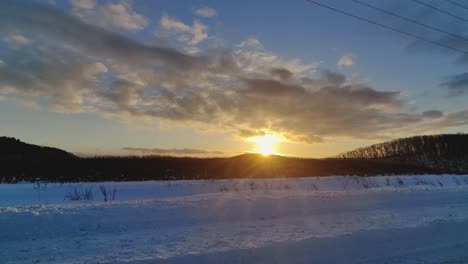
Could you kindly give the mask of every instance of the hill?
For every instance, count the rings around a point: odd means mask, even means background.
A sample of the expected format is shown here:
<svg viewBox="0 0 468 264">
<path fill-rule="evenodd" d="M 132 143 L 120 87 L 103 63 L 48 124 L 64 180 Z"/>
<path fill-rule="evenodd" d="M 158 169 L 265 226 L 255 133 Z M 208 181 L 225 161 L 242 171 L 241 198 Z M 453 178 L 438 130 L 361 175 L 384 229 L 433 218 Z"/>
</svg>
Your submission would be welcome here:
<svg viewBox="0 0 468 264">
<path fill-rule="evenodd" d="M 31 144 L 24 143 L 17 139 L 9 137 L 0 137 L 0 160 L 6 161 L 23 160 L 57 160 L 73 158 L 76 157 L 70 153 L 60 149 L 49 147 L 40 146 Z"/>
<path fill-rule="evenodd" d="M 338 155 L 338 158 L 366 159 L 396 161 L 419 165 L 447 172 L 458 173 L 468 173 L 468 134 L 446 134 L 442 135 L 418 136 L 407 138 L 397 139 L 392 141 L 381 143 L 358 149 Z"/>
<path fill-rule="evenodd" d="M 0 137 L 0 182 L 33 181 L 38 178 L 49 181 L 58 182 L 99 181 L 181 180 L 196 179 L 270 178 L 279 177 L 294 177 L 348 175 L 368 176 L 374 175 L 429 174 L 462 173 L 468 173 L 467 160 L 468 144 L 467 135 L 443 135 L 441 136 L 427 136 L 402 139 L 375 145 L 342 154 L 338 157 L 322 159 L 311 159 L 280 156 L 264 156 L 257 154 L 245 154 L 228 158 L 202 158 L 159 156 L 129 157 L 78 157 L 68 152 L 55 148 L 43 147 L 25 143 L 13 138 Z"/>
</svg>

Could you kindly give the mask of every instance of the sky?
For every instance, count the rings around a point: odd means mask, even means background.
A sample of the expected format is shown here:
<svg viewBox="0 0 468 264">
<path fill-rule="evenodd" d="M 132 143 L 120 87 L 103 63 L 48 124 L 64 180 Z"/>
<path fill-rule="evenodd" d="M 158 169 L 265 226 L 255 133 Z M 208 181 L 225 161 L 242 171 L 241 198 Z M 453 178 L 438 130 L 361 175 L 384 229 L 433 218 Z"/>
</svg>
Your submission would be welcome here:
<svg viewBox="0 0 468 264">
<path fill-rule="evenodd" d="M 302 157 L 328 157 L 356 148 L 400 137 L 441 133 L 464 133 L 468 131 L 468 54 L 468 10 L 447 1 L 422 1 L 458 17 L 454 17 L 413 1 L 393 1 L 361 0 L 366 3 L 450 33 L 451 36 L 388 15 L 351 0 L 317 0 L 318 2 L 459 50 L 448 49 L 337 13 L 304 0 L 212 1 L 161 0 L 157 1 L 131 0 L 1 0 L 0 5 L 0 135 L 15 137 L 29 143 L 52 146 L 83 155 L 143 155 L 150 154 L 204 156 L 231 156 L 248 152 L 263 152 Z"/>
</svg>

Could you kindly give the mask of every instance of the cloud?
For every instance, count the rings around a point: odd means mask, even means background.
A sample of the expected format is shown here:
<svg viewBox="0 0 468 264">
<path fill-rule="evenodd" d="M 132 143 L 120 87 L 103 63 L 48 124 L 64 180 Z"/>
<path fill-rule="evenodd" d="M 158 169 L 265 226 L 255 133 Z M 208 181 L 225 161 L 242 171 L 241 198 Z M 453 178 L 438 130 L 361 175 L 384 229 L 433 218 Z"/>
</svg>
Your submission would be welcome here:
<svg viewBox="0 0 468 264">
<path fill-rule="evenodd" d="M 173 155 L 223 155 L 224 153 L 220 151 L 213 151 L 198 149 L 191 149 L 187 148 L 179 149 L 175 148 L 171 149 L 155 148 L 142 148 L 126 147 L 122 149 L 126 151 L 136 152 L 144 154 L 149 154 L 168 155 L 172 154 Z"/>
<path fill-rule="evenodd" d="M 423 117 L 432 118 L 436 119 L 437 118 L 441 118 L 444 114 L 443 112 L 436 110 L 429 110 L 427 111 L 426 111 L 422 113 Z"/>
<path fill-rule="evenodd" d="M 293 75 L 293 73 L 286 69 L 282 68 L 274 68 L 270 71 L 272 75 L 272 76 L 276 76 L 280 78 L 281 80 L 285 80 L 290 79 Z"/>
<path fill-rule="evenodd" d="M 85 58 L 84 54 L 90 56 L 108 58 L 137 64 L 146 61 L 150 61 L 183 68 L 200 66 L 208 62 L 202 59 L 198 59 L 187 55 L 174 49 L 158 46 L 151 46 L 143 44 L 133 39 L 83 22 L 53 7 L 36 4 L 17 3 L 13 1 L 2 1 L 0 4 L 0 18 L 2 23 L 0 23 L 0 32 L 7 33 L 19 29 L 30 34 L 43 41 L 43 45 L 55 45 L 67 54 L 85 52 L 80 55 Z M 47 52 L 43 49 L 41 52 Z M 48 52 L 54 52 L 50 49 Z"/>
<path fill-rule="evenodd" d="M 134 106 L 138 104 L 142 95 L 143 91 L 142 87 L 134 83 L 123 80 L 118 80 L 113 82 L 111 86 L 106 90 L 102 91 L 100 95 L 104 98 L 117 105 L 125 107 L 128 106 Z"/>
<path fill-rule="evenodd" d="M 41 98 L 46 99 L 49 104 L 49 108 L 66 112 L 82 112 L 90 108 L 86 105 L 85 98 L 94 92 L 98 83 L 96 75 L 107 71 L 106 67 L 101 63 L 94 63 L 84 60 L 78 54 L 74 55 L 70 54 L 52 53 L 47 50 L 27 49 L 23 49 L 20 51 L 15 51 L 4 57 L 6 67 L 0 67 L 0 93 L 14 97 L 21 97 L 23 101 L 30 101 L 33 99 Z"/>
<path fill-rule="evenodd" d="M 355 64 L 356 59 L 354 55 L 348 54 L 343 56 L 338 60 L 337 65 L 339 67 L 347 67 L 351 66 Z"/>
<path fill-rule="evenodd" d="M 237 45 L 234 51 L 235 59 L 237 66 L 242 69 L 245 73 L 257 75 L 267 76 L 271 77 L 272 74 L 279 78 L 280 76 L 278 70 L 283 71 L 283 74 L 287 75 L 286 71 L 290 72 L 293 75 L 303 76 L 316 71 L 321 64 L 317 62 L 309 63 L 304 63 L 298 59 L 285 59 L 265 49 L 264 48 L 260 41 L 254 38 L 250 38 Z"/>
<path fill-rule="evenodd" d="M 322 141 L 325 136 L 342 136 L 363 137 L 375 136 L 385 131 L 392 130 L 392 126 L 408 124 L 413 121 L 417 120 L 421 117 L 395 114 L 386 108 L 399 109 L 402 103 L 398 92 L 382 92 L 362 85 L 343 82 L 336 84 L 333 79 L 327 79 L 327 74 L 323 73 L 321 77 L 296 84 L 289 84 L 274 80 L 252 79 L 245 80 L 246 88 L 238 91 L 235 110 L 236 115 L 233 121 L 238 124 L 245 124 L 243 131 L 256 131 L 264 129 L 282 134 L 292 141 L 312 143 Z M 231 111 L 227 106 L 226 112 Z"/>
<path fill-rule="evenodd" d="M 259 40 L 255 38 L 249 38 L 236 45 L 240 48 L 246 48 L 259 49 L 263 49 L 263 46 Z"/>
<path fill-rule="evenodd" d="M 465 94 L 468 90 L 468 71 L 467 73 L 463 73 L 450 76 L 440 84 L 444 87 L 448 89 L 450 95 L 460 95 Z"/>
<path fill-rule="evenodd" d="M 195 45 L 208 38 L 208 28 L 198 20 L 195 20 L 192 26 L 187 25 L 180 21 L 167 15 L 163 15 L 160 21 L 160 25 L 161 29 L 165 30 L 166 32 L 171 33 L 179 34 L 179 40 L 188 44 Z"/>
<path fill-rule="evenodd" d="M 4 38 L 4 40 L 8 47 L 12 49 L 18 49 L 22 47 L 23 46 L 28 45 L 32 43 L 32 41 L 26 37 L 22 35 L 16 34 L 12 34 L 10 35 L 6 35 Z"/>
<path fill-rule="evenodd" d="M 85 9 L 93 9 L 96 5 L 96 0 L 70 0 L 71 5 L 76 8 Z"/>
<path fill-rule="evenodd" d="M 20 50 L 0 50 L 0 59 L 4 62 L 0 67 L 0 96 L 11 98 L 17 97 L 33 100 L 53 111 L 70 112 L 91 112 L 120 119 L 165 121 L 203 129 L 217 129 L 236 133 L 240 136 L 278 133 L 291 142 L 314 143 L 337 137 L 357 139 L 380 139 L 404 132 L 463 125 L 468 123 L 467 111 L 440 113 L 430 110 L 420 113 L 404 111 L 409 106 L 398 90 L 387 91 L 372 87 L 364 81 L 352 79 L 341 73 L 321 68 L 318 62 L 304 62 L 299 59 L 282 57 L 264 48 L 252 49 L 252 44 L 258 47 L 259 41 L 249 40 L 243 44 L 230 48 L 203 49 L 196 55 L 186 54 L 180 50 L 163 46 L 144 44 L 132 38 L 84 22 L 76 17 L 51 6 L 13 1 L 0 1 L 0 35 L 5 36 L 19 31 L 36 44 L 25 46 Z M 188 34 L 193 28 L 174 18 L 163 16 L 167 23 L 166 27 L 174 31 Z M 190 33 L 189 43 L 194 38 Z"/>
<path fill-rule="evenodd" d="M 468 109 L 464 109 L 464 110 L 449 112 L 445 113 L 441 116 L 434 119 L 427 123 L 421 126 L 419 131 L 423 131 L 427 130 L 431 131 L 437 130 L 456 127 L 464 126 L 468 125 Z"/>
<path fill-rule="evenodd" d="M 132 6 L 130 1 L 124 1 L 113 3 L 111 3 L 96 7 L 96 2 L 93 0 L 72 0 L 71 3 L 73 7 L 73 13 L 78 17 L 87 23 L 92 23 L 104 28 L 109 28 L 122 29 L 132 31 L 136 31 L 144 29 L 149 23 L 149 19 L 133 10 Z"/>
<path fill-rule="evenodd" d="M 201 17 L 208 18 L 213 17 L 217 15 L 217 11 L 215 9 L 208 7 L 201 7 L 203 8 L 196 9 L 195 12 L 196 15 Z"/>
<path fill-rule="evenodd" d="M 439 120 L 439 122 L 435 124 L 438 126 L 445 127 L 453 127 L 467 125 L 468 123 L 468 110 L 460 110 L 462 111 L 457 111 L 449 113 L 446 114 L 443 119 Z"/>
</svg>

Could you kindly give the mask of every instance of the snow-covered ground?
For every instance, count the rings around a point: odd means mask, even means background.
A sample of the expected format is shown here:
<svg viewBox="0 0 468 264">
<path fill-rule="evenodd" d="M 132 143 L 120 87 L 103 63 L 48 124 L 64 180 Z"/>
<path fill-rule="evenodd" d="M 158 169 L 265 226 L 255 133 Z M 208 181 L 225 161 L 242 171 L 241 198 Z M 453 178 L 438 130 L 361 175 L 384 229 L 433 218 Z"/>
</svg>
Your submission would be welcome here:
<svg viewBox="0 0 468 264">
<path fill-rule="evenodd" d="M 0 185 L 0 263 L 386 263 L 468 263 L 468 176 L 445 175 L 441 176 L 426 175 L 422 176 L 387 176 L 362 178 L 345 176 L 288 179 L 183 181 L 175 182 L 127 182 L 44 184 L 22 184 Z M 101 185 L 109 192 L 108 201 L 103 201 Z M 83 198 L 87 194 L 89 200 L 70 201 L 72 197 Z M 111 193 L 116 190 L 114 200 Z"/>
</svg>

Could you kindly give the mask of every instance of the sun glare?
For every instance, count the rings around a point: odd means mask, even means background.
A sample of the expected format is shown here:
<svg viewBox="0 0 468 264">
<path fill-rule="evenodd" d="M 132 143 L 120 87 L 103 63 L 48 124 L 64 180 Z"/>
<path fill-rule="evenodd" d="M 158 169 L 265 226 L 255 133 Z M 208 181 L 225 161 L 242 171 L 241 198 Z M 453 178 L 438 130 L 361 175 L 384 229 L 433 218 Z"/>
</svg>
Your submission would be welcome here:
<svg viewBox="0 0 468 264">
<path fill-rule="evenodd" d="M 270 134 L 266 134 L 268 135 L 256 136 L 248 140 L 253 142 L 256 144 L 255 148 L 256 146 L 255 152 L 259 153 L 263 155 L 268 156 L 266 155 L 276 154 L 276 143 L 280 142 L 281 138 L 278 136 Z"/>
</svg>

